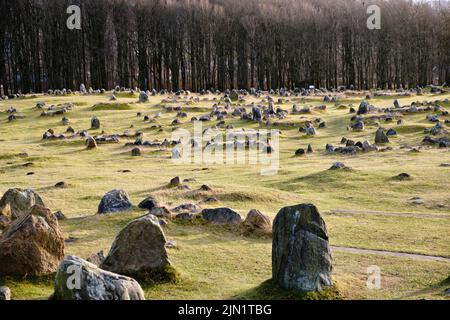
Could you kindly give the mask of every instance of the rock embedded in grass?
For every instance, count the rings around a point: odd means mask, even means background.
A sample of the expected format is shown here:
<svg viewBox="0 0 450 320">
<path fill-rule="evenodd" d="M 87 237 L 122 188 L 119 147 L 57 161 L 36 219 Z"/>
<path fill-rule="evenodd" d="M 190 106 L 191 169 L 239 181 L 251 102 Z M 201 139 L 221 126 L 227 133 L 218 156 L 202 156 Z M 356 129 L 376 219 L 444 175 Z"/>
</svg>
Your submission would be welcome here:
<svg viewBox="0 0 450 320">
<path fill-rule="evenodd" d="M 389 143 L 389 139 L 385 133 L 383 128 L 378 128 L 375 135 L 375 143 L 380 144 Z"/>
<path fill-rule="evenodd" d="M 137 147 L 135 149 L 134 147 L 131 151 L 131 156 L 141 156 L 141 149 Z"/>
<path fill-rule="evenodd" d="M 126 225 L 117 235 L 107 256 L 100 266 L 103 269 L 113 272 L 129 276 L 148 282 L 174 280 L 174 271 L 168 258 L 165 246 L 167 242 L 165 235 L 159 223 L 159 219 L 149 213 L 148 215 L 135 219 Z"/>
<path fill-rule="evenodd" d="M 143 209 L 151 210 L 152 209 L 159 206 L 159 202 L 154 197 L 150 196 L 143 200 L 138 204 L 138 208 Z"/>
<path fill-rule="evenodd" d="M 97 144 L 96 140 L 92 137 L 88 137 L 86 140 L 86 145 L 88 149 L 93 149 L 97 148 Z"/>
<path fill-rule="evenodd" d="M 172 209 L 172 211 L 177 213 L 182 212 L 186 212 L 197 213 L 201 211 L 202 210 L 201 207 L 195 204 L 189 203 L 184 203 Z"/>
<path fill-rule="evenodd" d="M 397 178 L 399 180 L 409 180 L 411 179 L 411 175 L 407 173 L 401 173 L 394 178 Z"/>
<path fill-rule="evenodd" d="M 265 230 L 271 230 L 272 226 L 272 223 L 269 217 L 258 210 L 254 209 L 250 210 L 252 211 L 249 211 L 244 221 L 244 225 L 252 229 Z"/>
<path fill-rule="evenodd" d="M 64 257 L 64 238 L 56 218 L 47 208 L 35 204 L 29 213 L 16 219 L 0 236 L 0 275 L 22 276 L 29 275 L 44 275 L 56 271 L 60 262 Z"/>
<path fill-rule="evenodd" d="M 327 230 L 326 225 L 316 207 L 311 204 L 303 204 L 295 206 L 282 208 L 275 218 L 273 224 L 272 269 L 272 275 L 273 279 L 282 289 L 295 290 L 303 292 L 309 292 L 320 291 L 334 285 L 331 277 L 332 269 L 332 260 Z"/>
<path fill-rule="evenodd" d="M 103 270 L 91 263 L 75 256 L 67 256 L 60 265 L 55 280 L 55 291 L 51 298 L 54 300 L 145 300 L 144 293 L 141 287 L 137 281 L 128 277 Z M 72 278 L 75 271 L 78 277 L 77 280 L 78 287 L 67 285 L 74 284 Z"/>
<path fill-rule="evenodd" d="M 100 127 L 100 120 L 96 117 L 92 117 L 91 120 L 91 129 L 99 129 Z"/>
<path fill-rule="evenodd" d="M 154 207 L 148 212 L 151 214 L 157 217 L 162 218 L 168 218 L 168 219 L 172 218 L 172 214 L 171 214 L 170 210 L 165 207 Z"/>
<path fill-rule="evenodd" d="M 147 93 L 145 91 L 141 91 L 139 95 L 139 102 L 141 103 L 145 103 L 149 101 L 149 97 Z"/>
<path fill-rule="evenodd" d="M 229 208 L 217 208 L 213 209 L 205 209 L 201 211 L 202 218 L 212 224 L 227 224 L 240 223 L 242 220 L 241 216 L 236 212 L 233 210 Z"/>
<path fill-rule="evenodd" d="M 169 187 L 176 187 L 180 185 L 181 184 L 181 180 L 180 177 L 177 176 L 177 177 L 172 178 L 169 183 Z"/>
<path fill-rule="evenodd" d="M 346 166 L 344 163 L 340 162 L 334 162 L 330 168 L 329 170 L 350 170 L 351 168 Z"/>
<path fill-rule="evenodd" d="M 132 205 L 129 198 L 128 194 L 123 190 L 112 190 L 105 194 L 102 198 L 98 208 L 98 213 L 100 214 L 120 212 L 126 211 L 132 208 Z"/>
</svg>

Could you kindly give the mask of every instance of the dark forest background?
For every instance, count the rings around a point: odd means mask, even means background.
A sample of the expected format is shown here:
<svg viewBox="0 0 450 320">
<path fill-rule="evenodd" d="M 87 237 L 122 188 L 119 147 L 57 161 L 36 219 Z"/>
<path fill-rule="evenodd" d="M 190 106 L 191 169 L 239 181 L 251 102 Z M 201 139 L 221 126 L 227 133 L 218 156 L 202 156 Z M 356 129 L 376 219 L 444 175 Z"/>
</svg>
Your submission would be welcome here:
<svg viewBox="0 0 450 320">
<path fill-rule="evenodd" d="M 321 87 L 353 86 L 357 89 L 380 88 L 408 88 L 420 85 L 450 83 L 450 12 L 448 6 L 431 5 L 421 1 L 393 0 L 366 1 L 356 0 L 106 0 L 0 0 L 0 83 L 7 93 L 41 92 L 50 89 L 78 89 L 81 83 L 96 89 L 110 89 L 116 86 L 175 90 L 180 88 L 195 91 L 203 89 L 250 88 L 270 89 L 283 87 L 292 88 L 310 85 Z M 365 24 L 369 16 L 365 11 L 369 2 L 382 8 L 382 30 L 369 30 Z M 79 5 L 82 10 L 82 30 L 70 30 L 65 26 L 69 16 L 66 12 L 68 5 Z"/>
</svg>

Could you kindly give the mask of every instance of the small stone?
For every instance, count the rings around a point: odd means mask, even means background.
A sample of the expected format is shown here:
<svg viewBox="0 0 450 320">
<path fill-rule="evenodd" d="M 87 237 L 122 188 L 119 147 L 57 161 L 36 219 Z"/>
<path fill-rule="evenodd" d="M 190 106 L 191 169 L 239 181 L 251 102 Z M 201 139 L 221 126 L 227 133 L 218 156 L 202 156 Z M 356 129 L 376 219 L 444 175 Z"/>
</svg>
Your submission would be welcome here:
<svg viewBox="0 0 450 320">
<path fill-rule="evenodd" d="M 210 192 L 214 190 L 207 185 L 202 185 L 199 190 L 204 191 Z"/>
<path fill-rule="evenodd" d="M 141 149 L 139 148 L 133 148 L 131 151 L 131 155 L 134 156 L 141 156 Z"/>
<path fill-rule="evenodd" d="M 351 169 L 351 168 L 346 166 L 344 163 L 340 162 L 337 162 L 333 163 L 329 170 L 338 170 L 347 169 Z"/>
<path fill-rule="evenodd" d="M 411 176 L 407 173 L 401 173 L 396 177 L 400 180 L 407 180 L 411 179 Z"/>
<path fill-rule="evenodd" d="M 143 200 L 138 204 L 138 208 L 150 210 L 156 207 L 159 207 L 159 204 L 155 197 L 150 196 Z"/>
<path fill-rule="evenodd" d="M 63 181 L 56 183 L 55 186 L 57 188 L 66 188 L 68 185 Z"/>
<path fill-rule="evenodd" d="M 65 220 L 66 218 L 66 217 L 63 213 L 63 212 L 59 210 L 57 211 L 54 213 L 53 212 L 54 216 L 58 219 L 56 220 Z"/>
<path fill-rule="evenodd" d="M 176 187 L 180 185 L 181 184 L 181 180 L 180 177 L 177 176 L 177 177 L 172 178 L 169 184 L 170 187 Z"/>
<path fill-rule="evenodd" d="M 379 128 L 376 132 L 375 139 L 375 143 L 380 144 L 389 143 L 389 139 L 385 133 L 383 128 Z"/>
</svg>

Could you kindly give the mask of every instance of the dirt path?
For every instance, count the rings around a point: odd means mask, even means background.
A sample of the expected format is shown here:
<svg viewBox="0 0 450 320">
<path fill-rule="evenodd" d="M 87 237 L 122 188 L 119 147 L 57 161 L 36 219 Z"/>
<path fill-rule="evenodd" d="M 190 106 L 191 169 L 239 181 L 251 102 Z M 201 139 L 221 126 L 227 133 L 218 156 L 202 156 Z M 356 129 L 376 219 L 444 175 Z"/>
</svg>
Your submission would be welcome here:
<svg viewBox="0 0 450 320">
<path fill-rule="evenodd" d="M 450 258 L 443 257 L 418 254 L 405 253 L 401 252 L 389 251 L 380 250 L 364 249 L 347 247 L 337 246 L 331 246 L 331 251 L 337 251 L 353 253 L 362 254 L 371 254 L 387 256 L 401 257 L 419 260 L 423 260 L 440 261 L 450 263 Z"/>
<path fill-rule="evenodd" d="M 371 211 L 349 210 L 344 210 L 336 209 L 334 210 L 330 210 L 331 215 L 332 214 L 346 214 L 367 215 L 388 216 L 403 217 L 426 218 L 446 219 L 450 219 L 450 215 L 444 214 L 430 214 L 408 213 L 401 213 L 391 212 Z"/>
</svg>

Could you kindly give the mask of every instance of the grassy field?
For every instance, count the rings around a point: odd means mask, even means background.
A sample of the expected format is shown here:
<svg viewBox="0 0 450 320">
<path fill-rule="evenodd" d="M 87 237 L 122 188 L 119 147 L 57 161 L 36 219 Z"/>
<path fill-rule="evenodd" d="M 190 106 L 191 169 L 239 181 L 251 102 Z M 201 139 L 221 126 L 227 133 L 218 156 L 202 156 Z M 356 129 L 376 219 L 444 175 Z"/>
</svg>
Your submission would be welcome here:
<svg viewBox="0 0 450 320">
<path fill-rule="evenodd" d="M 34 98 L 0 101 L 0 194 L 13 187 L 32 188 L 39 193 L 52 211 L 62 210 L 69 219 L 60 222 L 66 238 L 72 237 L 73 241 L 66 243 L 66 254 L 74 254 L 84 258 L 100 250 L 108 251 L 117 232 L 130 220 L 146 213 L 137 209 L 125 213 L 96 216 L 99 200 L 107 191 L 118 188 L 128 191 L 134 206 L 151 194 L 170 208 L 186 202 L 197 202 L 210 196 L 217 197 L 218 203 L 202 204 L 202 207 L 230 206 L 243 216 L 252 208 L 260 210 L 273 218 L 282 207 L 300 203 L 313 203 L 318 207 L 328 226 L 331 245 L 347 247 L 411 253 L 450 258 L 450 219 L 439 217 L 450 214 L 450 167 L 441 167 L 440 163 L 450 163 L 450 150 L 425 147 L 418 153 L 410 152 L 410 147 L 420 146 L 426 129 L 435 125 L 424 118 L 434 112 L 405 115 L 404 124 L 382 123 L 383 127 L 397 129 L 398 136 L 390 140 L 391 151 L 363 153 L 353 156 L 327 155 L 324 147 L 328 143 L 338 146 L 342 137 L 357 140 L 374 142 L 376 126 L 369 126 L 362 132 L 346 131 L 351 116 L 348 110 L 351 104 L 356 108 L 364 95 L 341 97 L 338 104 L 327 103 L 327 111 L 314 111 L 306 116 L 290 115 L 283 122 L 301 122 L 319 117 L 328 124 L 313 137 L 306 137 L 294 127 L 281 126 L 280 167 L 277 175 L 262 176 L 258 165 L 213 165 L 197 164 L 177 165 L 172 162 L 170 149 L 142 147 L 143 156 L 133 158 L 125 142 L 133 142 L 134 138 L 122 138 L 119 144 L 101 144 L 97 149 L 87 150 L 82 139 L 42 141 L 43 132 L 51 128 L 58 134 L 67 131 L 59 116 L 42 118 L 35 104 L 43 100 L 47 105 L 71 102 L 76 106 L 66 115 L 75 131 L 88 130 L 91 135 L 104 131 L 109 134 L 139 131 L 144 132 L 144 140 L 170 139 L 176 112 L 164 112 L 163 106 L 182 106 L 188 117 L 181 120 L 179 127 L 192 130 L 191 117 L 203 115 L 211 109 L 213 96 L 207 96 L 211 101 L 190 102 L 164 103 L 165 96 L 150 97 L 149 103 L 136 103 L 137 95 L 119 94 L 116 107 L 108 105 L 108 95 L 71 95 L 60 97 L 38 95 Z M 267 289 L 267 281 L 271 276 L 271 238 L 248 235 L 236 228 L 174 222 L 165 227 L 166 237 L 177 242 L 177 247 L 169 250 L 169 257 L 181 275 L 179 283 L 144 286 L 147 299 L 238 299 L 257 298 L 264 299 L 290 297 Z M 341 299 L 445 299 L 443 292 L 450 284 L 444 282 L 450 275 L 450 263 L 380 255 L 349 253 L 334 250 L 334 277 Z M 43 299 L 52 293 L 53 277 L 35 279 L 1 279 L 11 288 L 14 299 Z M 366 289 L 367 266 L 378 265 L 383 273 L 381 290 Z M 322 97 L 309 97 L 304 99 L 295 98 L 275 106 L 290 110 L 293 105 L 323 105 Z M 362 210 L 416 214 L 404 217 L 345 213 L 335 214 L 334 210 Z M 427 95 L 398 98 L 402 106 L 416 101 L 444 100 L 450 95 Z M 166 189 L 166 184 L 175 176 L 194 181 L 185 183 L 193 190 Z M 267 128 L 236 118 L 227 118 L 226 123 L 238 128 Z M 8 122 L 5 110 L 12 105 L 26 118 Z M 391 106 L 395 97 L 373 98 L 370 103 L 378 107 Z M 334 161 L 341 161 L 354 169 L 350 171 L 328 171 Z M 306 148 L 310 143 L 316 152 L 303 157 L 294 157 L 295 149 Z M 93 115 L 101 120 L 100 130 L 89 130 Z M 404 172 L 411 174 L 411 180 L 399 181 L 392 177 Z M 192 192 L 204 184 L 212 187 L 212 192 Z M 409 200 L 418 196 L 426 201 L 423 205 L 414 204 Z M 143 122 L 143 115 L 153 117 L 159 113 L 160 117 L 150 122 Z M 68 187 L 59 189 L 53 185 L 63 180 Z M 244 103 L 261 102 L 260 98 L 249 98 Z M 450 103 L 440 103 L 449 112 Z M 214 125 L 215 120 L 203 125 Z"/>
</svg>

